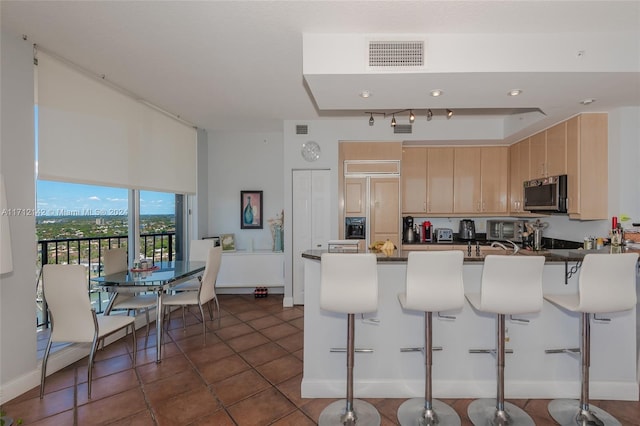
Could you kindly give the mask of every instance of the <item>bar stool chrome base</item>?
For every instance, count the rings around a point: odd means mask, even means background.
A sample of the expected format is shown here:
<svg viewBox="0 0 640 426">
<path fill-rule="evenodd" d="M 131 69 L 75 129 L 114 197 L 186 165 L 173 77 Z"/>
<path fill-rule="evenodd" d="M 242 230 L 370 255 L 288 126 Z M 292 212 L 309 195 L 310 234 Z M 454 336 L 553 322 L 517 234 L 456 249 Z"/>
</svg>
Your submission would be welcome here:
<svg viewBox="0 0 640 426">
<path fill-rule="evenodd" d="M 504 402 L 504 411 L 498 411 L 496 399 L 476 399 L 468 407 L 467 414 L 472 423 L 477 426 L 482 425 L 505 426 L 509 425 L 516 426 L 535 426 L 533 419 L 523 410 L 515 405 L 508 402 Z"/>
<path fill-rule="evenodd" d="M 353 414 L 355 414 L 355 419 L 346 413 L 346 408 L 347 404 L 346 399 L 342 399 L 329 404 L 320 414 L 318 422 L 318 426 L 341 426 L 345 425 L 350 426 L 356 425 L 371 426 L 379 426 L 381 422 L 380 414 L 374 406 L 368 402 L 357 399 L 353 399 Z"/>
<path fill-rule="evenodd" d="M 398 420 L 401 426 L 431 426 L 435 425 L 448 426 L 460 426 L 461 422 L 460 417 L 452 407 L 439 400 L 432 399 L 432 410 L 425 411 L 425 398 L 413 398 L 402 403 L 398 410 L 397 415 Z"/>
<path fill-rule="evenodd" d="M 587 410 L 581 410 L 579 400 L 565 399 L 552 400 L 548 405 L 548 411 L 552 418 L 562 426 L 566 425 L 611 426 L 621 426 L 620 422 L 607 412 L 590 404 Z"/>
</svg>

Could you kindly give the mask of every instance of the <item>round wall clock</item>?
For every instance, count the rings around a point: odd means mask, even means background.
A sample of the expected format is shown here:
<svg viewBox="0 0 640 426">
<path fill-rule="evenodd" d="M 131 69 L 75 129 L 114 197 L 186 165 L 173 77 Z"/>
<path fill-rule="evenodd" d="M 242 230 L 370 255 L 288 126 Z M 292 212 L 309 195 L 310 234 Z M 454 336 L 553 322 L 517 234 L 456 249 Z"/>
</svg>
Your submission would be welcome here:
<svg viewBox="0 0 640 426">
<path fill-rule="evenodd" d="M 309 141 L 302 144 L 301 153 L 302 156 L 305 160 L 310 162 L 318 160 L 320 157 L 321 150 L 319 145 L 313 141 Z"/>
</svg>

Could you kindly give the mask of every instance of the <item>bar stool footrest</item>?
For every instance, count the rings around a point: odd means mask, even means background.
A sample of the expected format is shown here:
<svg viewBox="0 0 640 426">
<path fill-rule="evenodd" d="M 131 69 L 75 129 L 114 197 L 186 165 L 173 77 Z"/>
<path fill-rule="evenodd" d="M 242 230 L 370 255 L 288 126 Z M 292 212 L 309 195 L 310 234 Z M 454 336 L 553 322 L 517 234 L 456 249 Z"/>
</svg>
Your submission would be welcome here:
<svg viewBox="0 0 640 426">
<path fill-rule="evenodd" d="M 381 420 L 380 414 L 373 405 L 365 401 L 357 399 L 353 399 L 353 410 L 357 418 L 355 425 L 380 426 Z M 343 426 L 342 418 L 346 413 L 346 399 L 341 399 L 330 404 L 322 411 L 319 417 L 318 424 L 320 426 Z"/>
<path fill-rule="evenodd" d="M 430 426 L 434 425 L 443 426 L 461 426 L 461 420 L 459 416 L 453 408 L 443 402 L 436 399 L 432 399 L 432 409 L 431 414 L 436 416 L 429 416 L 423 417 L 425 409 L 425 398 L 413 398 L 402 403 L 398 410 L 397 415 L 398 421 L 401 426 L 413 426 L 417 425 L 424 426 Z"/>
<path fill-rule="evenodd" d="M 496 349 L 469 349 L 469 353 L 474 354 L 493 354 L 495 355 L 497 351 Z M 513 349 L 505 349 L 505 353 L 507 354 L 511 354 L 513 353 Z"/>
<path fill-rule="evenodd" d="M 561 425 L 576 424 L 601 425 L 612 426 L 621 426 L 620 422 L 607 412 L 593 405 L 589 405 L 589 411 L 585 412 L 581 410 L 579 401 L 570 399 L 559 399 L 551 401 L 548 405 L 548 411 L 552 418 Z M 582 416 L 586 422 L 578 421 L 578 416 Z"/>
<path fill-rule="evenodd" d="M 549 349 L 545 350 L 545 353 L 548 354 L 569 353 L 580 353 L 580 348 L 562 348 L 558 349 Z"/>
</svg>

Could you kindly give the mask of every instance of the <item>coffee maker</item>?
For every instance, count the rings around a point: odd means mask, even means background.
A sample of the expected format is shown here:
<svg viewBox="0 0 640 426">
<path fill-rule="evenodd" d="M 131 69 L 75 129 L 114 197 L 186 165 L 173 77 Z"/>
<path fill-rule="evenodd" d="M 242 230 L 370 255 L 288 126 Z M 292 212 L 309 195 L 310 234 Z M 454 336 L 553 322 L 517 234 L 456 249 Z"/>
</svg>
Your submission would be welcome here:
<svg viewBox="0 0 640 426">
<path fill-rule="evenodd" d="M 416 239 L 416 234 L 414 228 L 414 220 L 412 216 L 407 216 L 403 218 L 403 243 L 413 243 L 417 242 Z"/>
<path fill-rule="evenodd" d="M 433 240 L 432 233 L 433 229 L 430 221 L 425 221 L 422 223 L 421 236 L 420 234 L 422 243 L 428 242 L 432 242 Z"/>
</svg>

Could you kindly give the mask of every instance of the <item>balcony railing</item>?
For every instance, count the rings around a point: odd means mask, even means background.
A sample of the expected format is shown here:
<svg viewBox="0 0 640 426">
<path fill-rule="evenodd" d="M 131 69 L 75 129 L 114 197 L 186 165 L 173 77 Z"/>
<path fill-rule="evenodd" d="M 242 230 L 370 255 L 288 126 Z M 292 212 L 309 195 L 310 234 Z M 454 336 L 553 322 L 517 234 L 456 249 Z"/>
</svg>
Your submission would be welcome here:
<svg viewBox="0 0 640 426">
<path fill-rule="evenodd" d="M 38 241 L 38 261 L 40 268 L 46 264 L 82 264 L 88 267 L 87 288 L 93 306 L 98 313 L 102 313 L 108 302 L 109 296 L 106 292 L 94 291 L 90 278 L 102 275 L 102 261 L 104 253 L 109 249 L 128 246 L 128 235 L 113 236 L 43 240 Z M 175 254 L 175 231 L 166 233 L 146 234 L 140 234 L 141 255 L 156 262 L 174 260 Z M 36 286 L 37 327 L 49 327 L 49 320 L 47 309 L 43 299 L 41 274 L 39 274 Z"/>
</svg>

